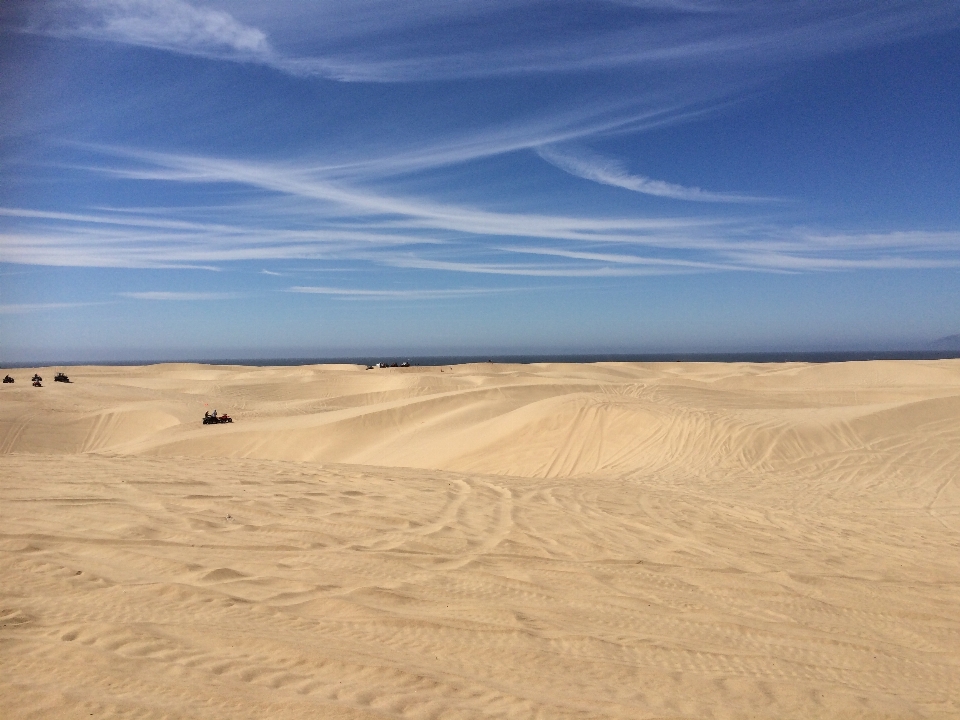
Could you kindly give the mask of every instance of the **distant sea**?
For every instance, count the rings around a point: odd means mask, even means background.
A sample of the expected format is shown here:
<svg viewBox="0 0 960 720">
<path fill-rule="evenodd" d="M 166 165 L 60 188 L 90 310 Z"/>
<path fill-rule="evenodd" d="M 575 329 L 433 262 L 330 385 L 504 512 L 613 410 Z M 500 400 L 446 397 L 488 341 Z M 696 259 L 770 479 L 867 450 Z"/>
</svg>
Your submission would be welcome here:
<svg viewBox="0 0 960 720">
<path fill-rule="evenodd" d="M 398 356 L 370 356 L 343 358 L 299 358 L 260 360 L 204 361 L 210 364 L 234 364 L 256 366 L 327 364 L 339 363 L 370 365 L 378 363 L 409 362 L 411 366 L 438 366 L 488 362 L 510 364 L 555 363 L 638 362 L 742 362 L 765 363 L 799 362 L 820 363 L 873 360 L 930 360 L 960 358 L 960 351 L 918 351 L 914 352 L 857 352 L 735 353 L 627 354 L 555 354 L 533 355 L 466 355 L 406 357 Z"/>
<path fill-rule="evenodd" d="M 407 362 L 412 366 L 437 366 L 492 362 L 518 364 L 553 363 L 640 362 L 726 362 L 774 363 L 793 362 L 820 363 L 876 360 L 932 360 L 960 358 L 960 350 L 932 350 L 928 351 L 873 351 L 782 352 L 618 354 L 564 354 L 409 356 L 396 355 L 333 357 L 299 357 L 260 359 L 236 358 L 204 359 L 186 358 L 119 362 L 101 361 L 22 363 L 2 364 L 10 368 L 24 367 L 86 365 L 118 365 L 123 366 L 146 365 L 168 362 L 192 362 L 213 365 L 274 366 L 293 366 L 323 364 L 345 364 L 374 365 L 381 362 L 389 364 Z"/>
</svg>

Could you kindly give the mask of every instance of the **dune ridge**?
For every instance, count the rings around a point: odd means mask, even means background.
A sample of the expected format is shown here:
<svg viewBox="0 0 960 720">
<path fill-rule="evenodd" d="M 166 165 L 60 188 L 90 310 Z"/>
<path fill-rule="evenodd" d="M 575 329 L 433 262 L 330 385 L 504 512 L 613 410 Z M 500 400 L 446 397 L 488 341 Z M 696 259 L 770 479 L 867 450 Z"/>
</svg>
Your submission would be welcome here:
<svg viewBox="0 0 960 720">
<path fill-rule="evenodd" d="M 189 365 L 70 368 L 71 384 L 31 388 L 19 378 L 0 392 L 0 554 L 4 579 L 0 611 L 0 699 L 8 717 L 677 718 L 952 718 L 960 711 L 960 360 L 788 364 L 708 363 L 488 364 L 373 370 L 353 366 L 255 367 Z M 202 413 L 215 408 L 236 418 L 233 425 L 202 426 Z"/>
</svg>

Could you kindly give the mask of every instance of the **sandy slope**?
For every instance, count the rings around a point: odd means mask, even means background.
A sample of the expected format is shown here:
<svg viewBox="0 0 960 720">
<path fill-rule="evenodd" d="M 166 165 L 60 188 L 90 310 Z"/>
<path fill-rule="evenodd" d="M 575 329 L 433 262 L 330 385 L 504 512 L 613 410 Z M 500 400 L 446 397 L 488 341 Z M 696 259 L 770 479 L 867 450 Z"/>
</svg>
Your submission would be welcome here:
<svg viewBox="0 0 960 720">
<path fill-rule="evenodd" d="M 960 361 L 769 365 L 723 364 L 476 365 L 367 371 L 351 366 L 265 368 L 168 365 L 137 368 L 70 368 L 73 384 L 30 388 L 26 369 L 0 391 L 0 705 L 4 717 L 403 718 L 867 718 L 960 717 Z M 201 426 L 199 418 L 213 408 L 235 415 L 234 425 Z"/>
</svg>

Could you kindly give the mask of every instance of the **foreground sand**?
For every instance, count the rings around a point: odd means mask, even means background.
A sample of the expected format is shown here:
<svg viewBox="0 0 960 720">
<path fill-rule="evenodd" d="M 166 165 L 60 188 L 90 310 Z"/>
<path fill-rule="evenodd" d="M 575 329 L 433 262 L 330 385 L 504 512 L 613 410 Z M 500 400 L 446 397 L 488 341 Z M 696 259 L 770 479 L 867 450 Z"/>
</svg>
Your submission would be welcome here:
<svg viewBox="0 0 960 720">
<path fill-rule="evenodd" d="M 74 384 L 29 388 L 27 369 L 0 390 L 0 710 L 3 718 L 960 718 L 960 361 L 784 365 L 714 364 L 482 365 L 366 371 L 350 366 L 259 368 L 168 365 L 137 368 L 68 368 Z M 202 412 L 213 407 L 236 416 L 234 425 L 201 426 Z"/>
</svg>

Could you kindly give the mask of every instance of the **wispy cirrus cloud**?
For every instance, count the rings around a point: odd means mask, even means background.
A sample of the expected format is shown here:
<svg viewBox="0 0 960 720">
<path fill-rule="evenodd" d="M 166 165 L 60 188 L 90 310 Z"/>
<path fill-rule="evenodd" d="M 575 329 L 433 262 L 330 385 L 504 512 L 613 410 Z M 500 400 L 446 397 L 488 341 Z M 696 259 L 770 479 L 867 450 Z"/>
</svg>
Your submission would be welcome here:
<svg viewBox="0 0 960 720">
<path fill-rule="evenodd" d="M 156 48 L 180 53 L 244 61 L 256 61 L 269 64 L 276 58 L 263 30 L 241 23 L 227 12 L 178 0 L 60 0 L 35 7 L 29 26 L 32 31 Z"/>
<path fill-rule="evenodd" d="M 539 256 L 567 258 L 569 259 L 617 265 L 644 266 L 651 270 L 676 271 L 725 271 L 746 269 L 747 266 L 730 263 L 697 261 L 678 258 L 651 257 L 632 254 L 568 250 L 552 247 L 537 247 L 506 246 L 499 248 L 505 252 Z"/>
<path fill-rule="evenodd" d="M 90 167 L 88 171 L 132 182 L 163 182 L 178 186 L 215 184 L 241 187 L 253 193 L 249 202 L 213 209 L 197 208 L 115 211 L 104 209 L 68 212 L 12 208 L 0 209 L 0 217 L 16 223 L 14 231 L 0 231 L 0 260 L 25 264 L 116 267 L 200 267 L 214 269 L 229 262 L 308 259 L 352 263 L 354 267 L 389 267 L 447 272 L 543 277 L 591 277 L 722 271 L 792 272 L 887 267 L 953 267 L 960 256 L 960 233 L 923 231 L 849 234 L 826 233 L 736 217 L 624 215 L 620 217 L 500 211 L 389 192 L 367 183 L 348 182 L 308 163 L 250 161 L 177 153 L 146 152 L 121 148 L 100 148 L 108 162 Z M 508 261 L 506 254 L 525 254 L 530 262 Z"/>
<path fill-rule="evenodd" d="M 558 168 L 577 177 L 643 194 L 659 197 L 688 201 L 722 203 L 746 203 L 771 202 L 769 198 L 744 195 L 736 193 L 707 191 L 697 187 L 689 187 L 643 176 L 628 173 L 620 162 L 581 150 L 577 151 L 564 151 L 555 146 L 544 145 L 536 148 L 537 154 L 543 159 Z"/>
<path fill-rule="evenodd" d="M 752 270 L 759 271 L 807 272 L 857 270 L 906 270 L 956 268 L 960 267 L 960 257 L 946 258 L 917 257 L 899 253 L 889 254 L 882 256 L 825 257 L 821 255 L 794 253 L 770 253 L 754 252 L 742 256 Z M 731 258 L 736 260 L 736 254 L 732 253 Z"/>
<path fill-rule="evenodd" d="M 565 4 L 511 0 L 488 2 L 397 3 L 390 0 L 366 0 L 350 3 L 320 3 L 292 0 L 278 7 L 251 0 L 234 0 L 226 10 L 183 0 L 61 0 L 31 6 L 27 27 L 30 31 L 156 48 L 179 53 L 243 62 L 257 62 L 290 74 L 365 82 L 402 82 L 552 73 L 662 70 L 698 62 L 705 65 L 736 64 L 768 67 L 792 59 L 800 59 L 921 34 L 934 26 L 944 28 L 960 24 L 960 13 L 955 4 L 906 0 L 890 3 L 868 3 L 846 0 L 825 4 L 791 0 L 776 3 L 651 1 L 611 2 L 613 22 L 595 22 L 592 3 L 575 1 Z M 411 38 L 412 27 L 435 29 Z"/>
<path fill-rule="evenodd" d="M 540 278 L 589 278 L 630 277 L 671 274 L 670 269 L 625 267 L 616 263 L 568 265 L 553 265 L 538 263 L 479 262 L 430 259 L 411 255 L 406 257 L 395 257 L 383 259 L 383 264 L 398 268 L 472 274 Z"/>
<path fill-rule="evenodd" d="M 498 288 L 461 288 L 439 289 L 369 289 L 322 286 L 293 286 L 286 290 L 292 293 L 322 295 L 353 299 L 381 300 L 431 300 L 460 298 L 496 294 L 516 291 L 517 288 L 502 289 Z"/>
<path fill-rule="evenodd" d="M 142 228 L 153 228 L 161 230 L 208 230 L 212 228 L 227 231 L 241 231 L 240 228 L 223 225 L 217 226 L 179 220 L 158 219 L 137 214 L 128 210 L 121 210 L 114 214 L 100 213 L 79 213 L 4 207 L 0 207 L 0 216 L 33 220 L 43 220 L 64 221 L 81 225 L 115 225 Z"/>
<path fill-rule="evenodd" d="M 630 240 L 633 233 L 665 233 L 684 228 L 721 224 L 726 221 L 713 218 L 649 217 L 598 218 L 527 213 L 505 213 L 383 193 L 331 179 L 310 167 L 290 164 L 257 162 L 186 155 L 103 148 L 105 152 L 139 161 L 139 166 L 124 167 L 104 165 L 90 170 L 119 178 L 201 184 L 208 183 L 232 183 L 325 204 L 328 214 L 375 217 L 379 219 L 370 227 L 399 230 L 421 229 L 442 230 L 475 234 L 557 237 L 573 240 Z"/>
</svg>

